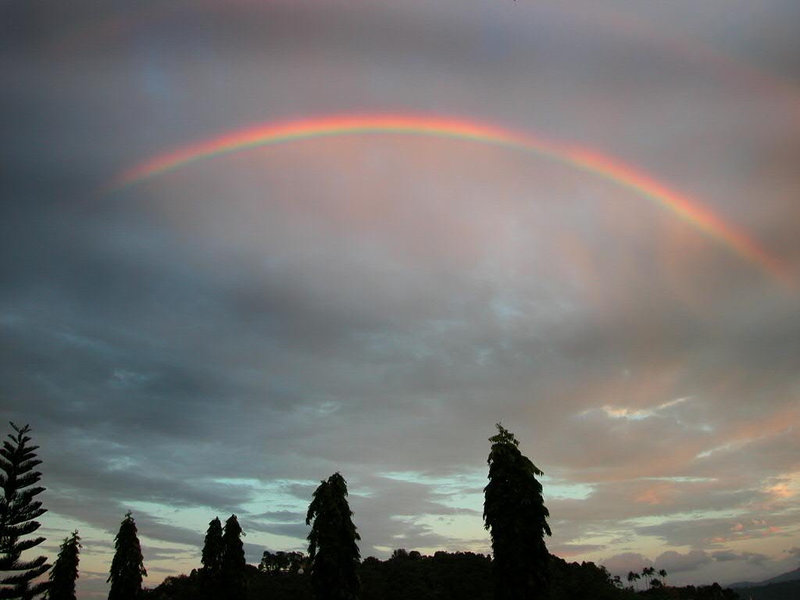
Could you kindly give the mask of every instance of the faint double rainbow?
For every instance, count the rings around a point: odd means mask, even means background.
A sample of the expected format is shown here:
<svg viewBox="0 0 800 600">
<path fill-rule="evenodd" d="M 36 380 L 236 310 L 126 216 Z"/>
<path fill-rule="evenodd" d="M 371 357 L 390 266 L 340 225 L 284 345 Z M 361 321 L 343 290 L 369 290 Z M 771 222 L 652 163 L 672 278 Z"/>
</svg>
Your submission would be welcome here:
<svg viewBox="0 0 800 600">
<path fill-rule="evenodd" d="M 756 265 L 777 279 L 793 287 L 795 282 L 785 265 L 747 234 L 695 200 L 671 189 L 640 169 L 583 146 L 566 144 L 476 121 L 438 116 L 399 114 L 357 114 L 353 115 L 330 115 L 257 125 L 156 155 L 118 174 L 106 188 L 106 192 L 118 191 L 199 161 L 258 147 L 318 138 L 365 134 L 397 134 L 455 139 L 499 146 L 536 155 L 591 174 L 625 188 L 667 210 L 752 264 Z"/>
</svg>

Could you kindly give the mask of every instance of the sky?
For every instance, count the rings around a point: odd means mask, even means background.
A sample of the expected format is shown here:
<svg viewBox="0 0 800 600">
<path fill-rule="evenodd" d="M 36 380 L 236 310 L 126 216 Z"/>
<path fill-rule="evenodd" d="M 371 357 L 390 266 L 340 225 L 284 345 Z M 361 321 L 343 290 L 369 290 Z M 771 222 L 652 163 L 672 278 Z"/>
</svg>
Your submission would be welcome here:
<svg viewBox="0 0 800 600">
<path fill-rule="evenodd" d="M 620 574 L 650 565 L 669 571 L 668 584 L 762 580 L 800 565 L 800 168 L 800 6 L 792 0 L 555 1 L 465 0 L 369 2 L 292 0 L 0 3 L 0 422 L 30 423 L 42 462 L 44 553 L 54 558 L 60 541 L 77 527 L 83 540 L 79 597 L 104 598 L 115 534 L 126 511 L 132 511 L 142 539 L 148 586 L 197 567 L 208 521 L 238 514 L 249 562 L 257 564 L 263 550 L 307 550 L 305 513 L 317 483 L 338 470 L 347 479 L 362 556 L 388 557 L 392 549 L 490 552 L 481 512 L 490 438 L 501 421 L 540 470 L 553 534 L 547 548 L 568 560 L 595 561 Z"/>
</svg>

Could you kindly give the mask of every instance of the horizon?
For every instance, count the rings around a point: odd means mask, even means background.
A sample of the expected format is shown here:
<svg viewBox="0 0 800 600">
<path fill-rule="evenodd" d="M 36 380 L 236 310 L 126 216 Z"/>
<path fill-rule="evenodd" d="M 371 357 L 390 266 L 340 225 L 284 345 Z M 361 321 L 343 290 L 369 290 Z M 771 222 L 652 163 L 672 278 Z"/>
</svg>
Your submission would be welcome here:
<svg viewBox="0 0 800 600">
<path fill-rule="evenodd" d="M 306 550 L 304 516 L 316 484 L 337 470 L 347 479 L 362 555 L 387 558 L 393 549 L 490 552 L 481 516 L 490 436 L 499 421 L 516 435 L 521 449 L 540 469 L 552 532 L 547 549 L 568 561 L 592 561 L 619 575 L 651 565 L 668 570 L 670 585 L 759 581 L 795 569 L 800 561 L 800 318 L 800 170 L 800 5 L 790 0 L 675 2 L 458 0 L 361 3 L 352 0 L 152 1 L 143 6 L 85 0 L 67 5 L 48 1 L 0 7 L 1 164 L 0 243 L 0 420 L 30 424 L 42 463 L 44 552 L 53 558 L 62 539 L 77 528 L 83 541 L 78 597 L 105 598 L 114 535 L 127 509 L 137 521 L 150 585 L 197 566 L 208 521 L 236 513 L 242 524 L 248 563 L 257 564 L 264 550 Z"/>
</svg>

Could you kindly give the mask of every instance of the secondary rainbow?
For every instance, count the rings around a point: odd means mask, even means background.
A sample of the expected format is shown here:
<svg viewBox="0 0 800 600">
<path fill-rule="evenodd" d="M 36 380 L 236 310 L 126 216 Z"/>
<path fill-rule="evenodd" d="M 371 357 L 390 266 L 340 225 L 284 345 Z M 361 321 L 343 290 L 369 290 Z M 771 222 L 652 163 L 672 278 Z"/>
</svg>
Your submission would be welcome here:
<svg viewBox="0 0 800 600">
<path fill-rule="evenodd" d="M 693 199 L 671 189 L 640 169 L 586 147 L 573 145 L 470 120 L 428 115 L 359 114 L 355 115 L 333 115 L 262 124 L 212 138 L 152 157 L 120 173 L 106 189 L 115 192 L 199 161 L 257 147 L 325 137 L 365 134 L 397 134 L 457 139 L 500 146 L 532 154 L 561 163 L 610 181 L 652 201 L 724 245 L 744 259 L 762 268 L 785 283 L 794 283 L 786 267 L 748 235 Z"/>
</svg>

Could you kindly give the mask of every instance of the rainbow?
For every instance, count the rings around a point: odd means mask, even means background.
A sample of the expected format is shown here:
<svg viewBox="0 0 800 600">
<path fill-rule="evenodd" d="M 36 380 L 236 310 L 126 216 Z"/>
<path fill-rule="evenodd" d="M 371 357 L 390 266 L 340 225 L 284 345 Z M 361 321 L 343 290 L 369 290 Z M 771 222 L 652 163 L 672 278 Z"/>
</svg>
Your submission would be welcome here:
<svg viewBox="0 0 800 600">
<path fill-rule="evenodd" d="M 118 191 L 199 161 L 258 147 L 318 138 L 362 134 L 398 134 L 435 137 L 471 141 L 499 146 L 536 155 L 580 170 L 612 182 L 649 200 L 667 210 L 751 263 L 757 265 L 785 283 L 795 283 L 785 266 L 746 234 L 694 200 L 669 188 L 641 170 L 586 147 L 567 144 L 470 120 L 428 115 L 361 114 L 325 116 L 262 124 L 212 138 L 152 157 L 120 173 L 106 188 L 107 192 Z"/>
</svg>

